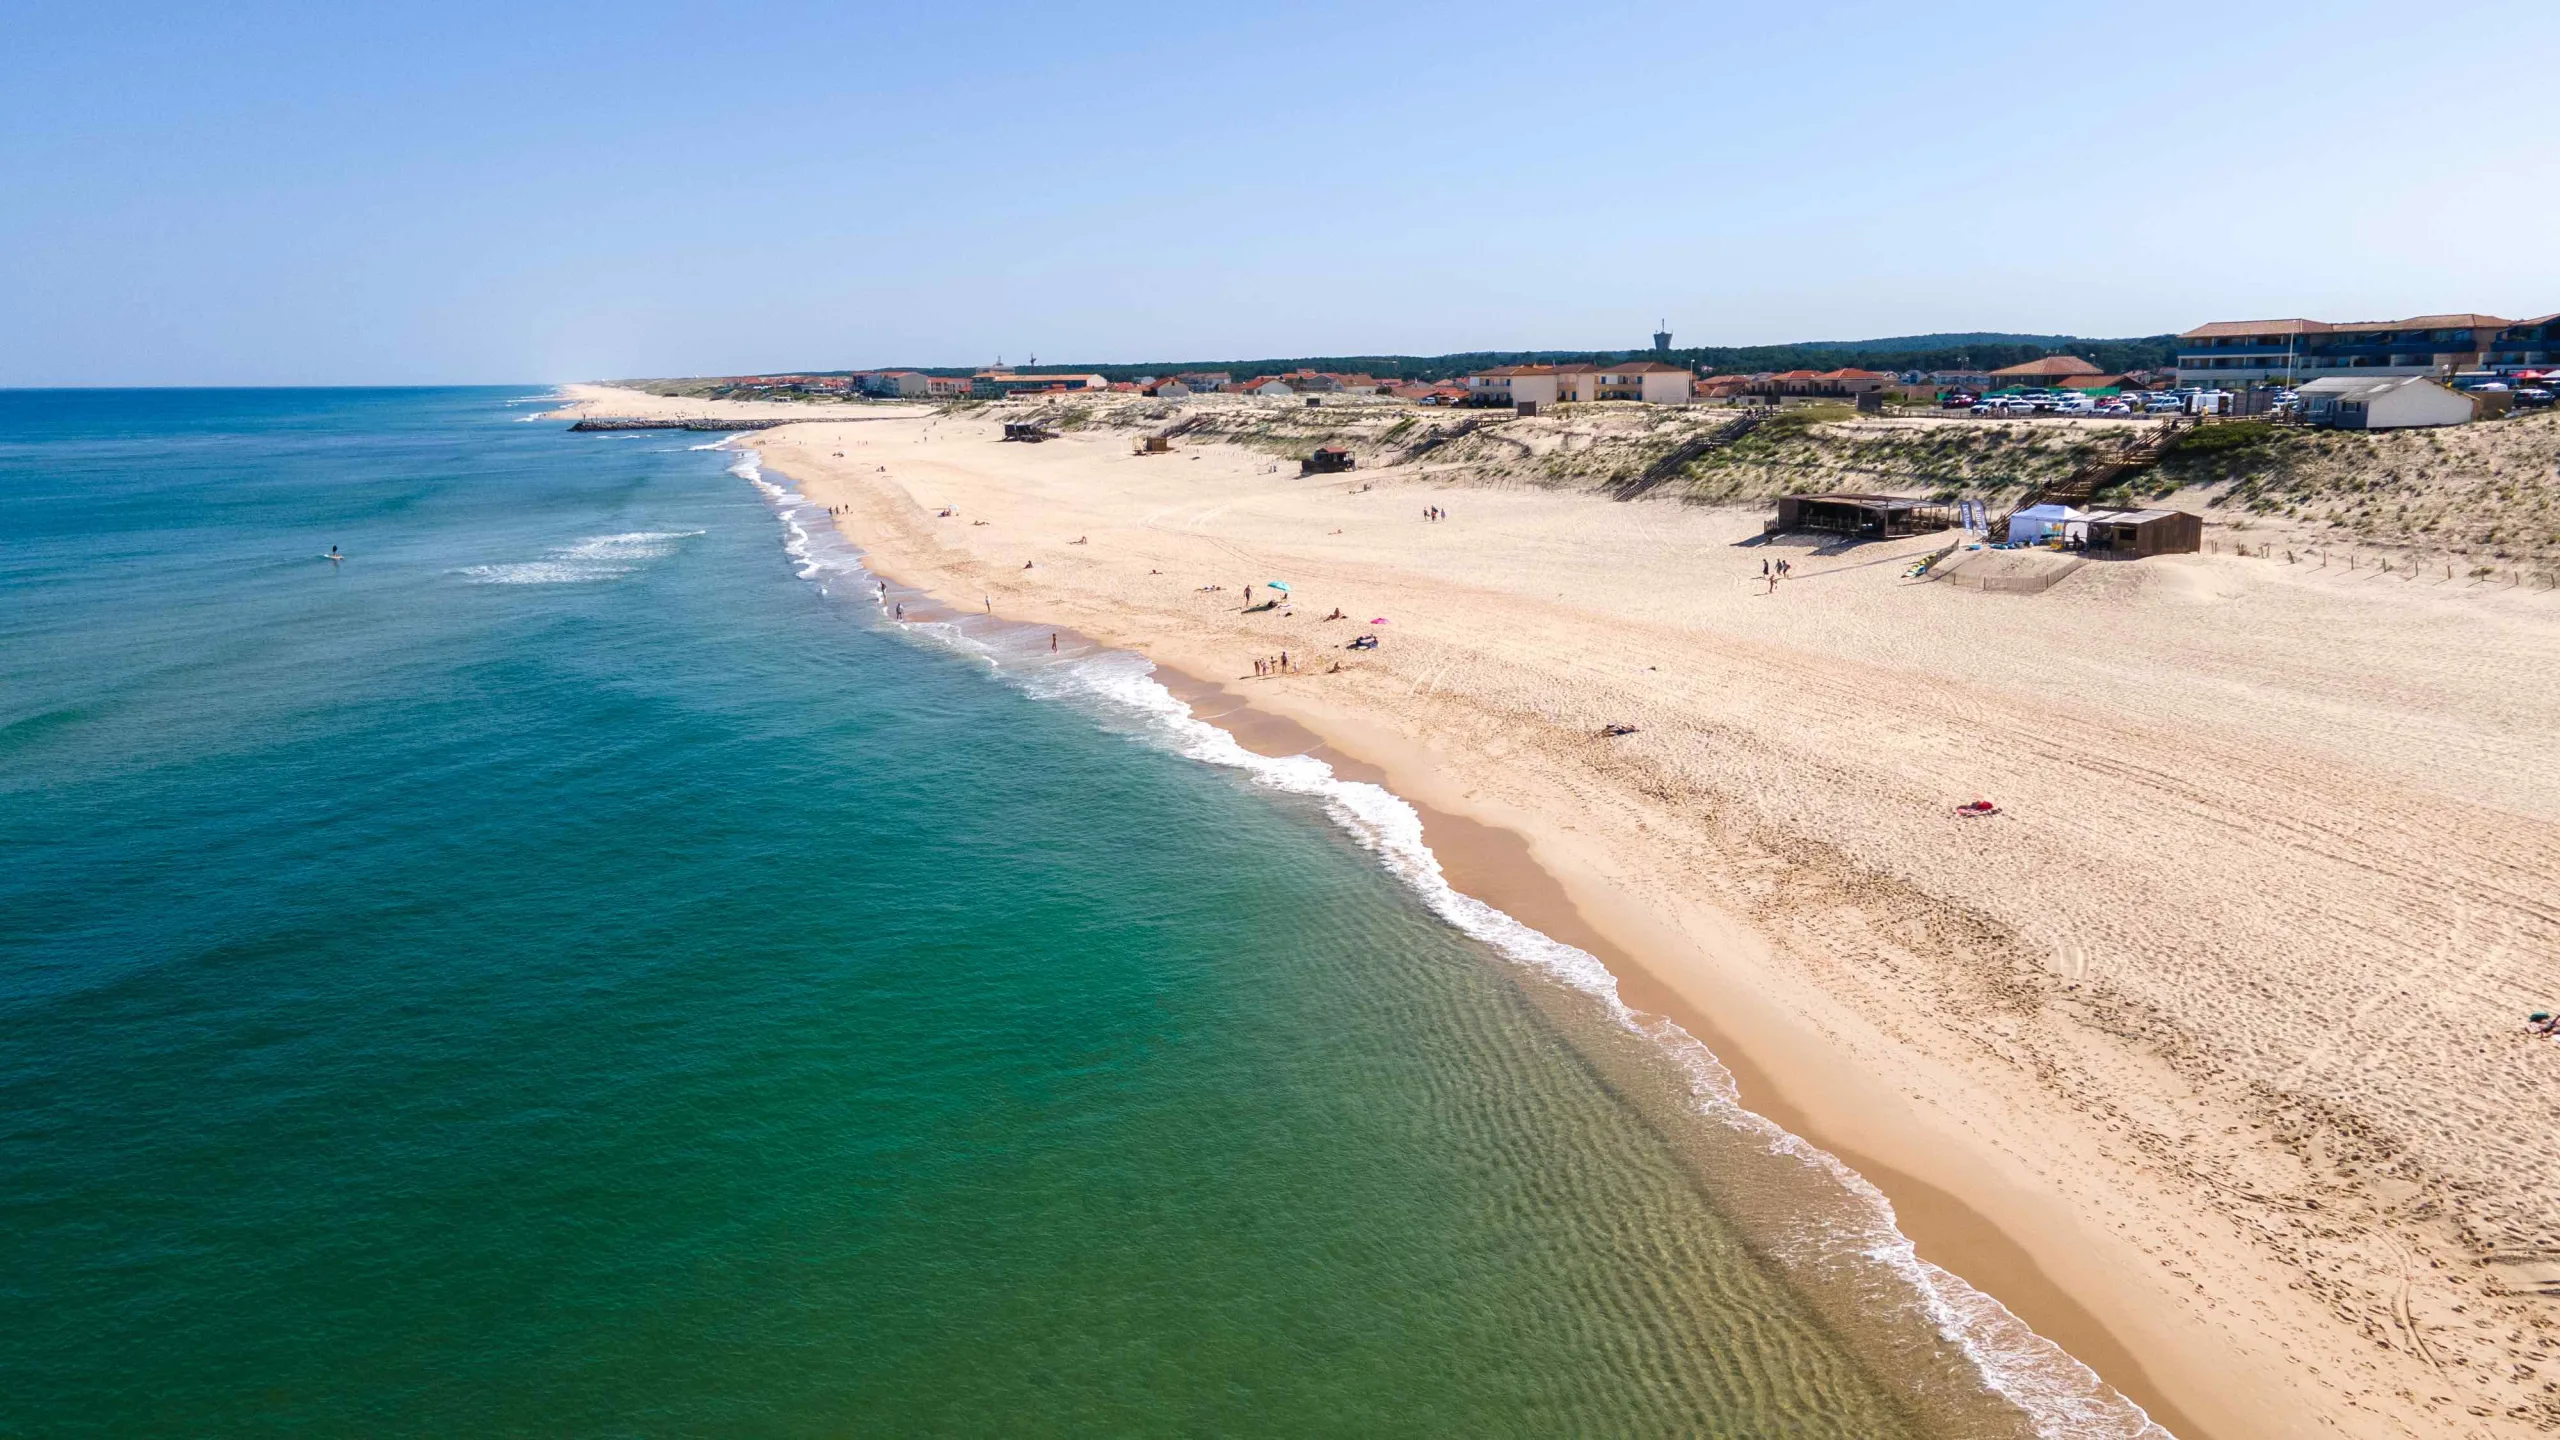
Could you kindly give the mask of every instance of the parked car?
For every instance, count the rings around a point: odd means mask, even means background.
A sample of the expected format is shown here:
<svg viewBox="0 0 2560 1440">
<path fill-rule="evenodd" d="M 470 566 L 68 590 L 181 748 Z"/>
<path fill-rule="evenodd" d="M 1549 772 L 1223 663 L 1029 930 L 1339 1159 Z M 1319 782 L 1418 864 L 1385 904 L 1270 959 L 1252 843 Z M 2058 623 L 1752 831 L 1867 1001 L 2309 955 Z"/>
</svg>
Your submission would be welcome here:
<svg viewBox="0 0 2560 1440">
<path fill-rule="evenodd" d="M 2007 416 L 2034 414 L 2034 406 L 2023 399 L 1996 397 L 1978 402 L 1970 407 L 1970 413 L 1979 416 Z"/>
<path fill-rule="evenodd" d="M 1940 403 L 1943 409 L 1962 409 L 1971 407 L 1979 403 L 1980 396 L 1960 391 L 1945 394 Z"/>
<path fill-rule="evenodd" d="M 2515 404 L 2524 407 L 2542 407 L 2553 406 L 2555 399 L 2555 392 L 2549 389 L 2535 386 L 2520 388 L 2516 393 Z"/>
<path fill-rule="evenodd" d="M 2120 400 L 2097 406 L 2095 412 L 2098 416 L 2110 418 L 2125 418 L 2133 416 L 2136 412 L 2132 405 Z"/>
</svg>

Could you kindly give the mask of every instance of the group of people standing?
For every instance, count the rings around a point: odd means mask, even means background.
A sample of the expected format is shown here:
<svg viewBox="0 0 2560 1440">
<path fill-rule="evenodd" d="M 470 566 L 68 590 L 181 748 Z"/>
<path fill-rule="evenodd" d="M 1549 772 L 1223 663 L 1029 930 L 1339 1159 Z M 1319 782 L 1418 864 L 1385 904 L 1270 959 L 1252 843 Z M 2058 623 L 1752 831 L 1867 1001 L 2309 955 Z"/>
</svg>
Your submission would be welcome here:
<svg viewBox="0 0 2560 1440">
<path fill-rule="evenodd" d="M 1254 672 L 1257 678 L 1266 677 L 1283 673 L 1295 673 L 1293 664 L 1288 653 L 1283 651 L 1275 658 L 1257 657 L 1254 663 Z"/>
<path fill-rule="evenodd" d="M 1428 522 L 1436 522 L 1447 519 L 1447 512 L 1442 508 L 1435 506 L 1427 506 L 1424 511 L 1424 519 Z"/>
<path fill-rule="evenodd" d="M 1791 562 L 1783 558 L 1774 560 L 1763 558 L 1764 593 L 1773 593 L 1777 583 L 1791 574 Z"/>
</svg>

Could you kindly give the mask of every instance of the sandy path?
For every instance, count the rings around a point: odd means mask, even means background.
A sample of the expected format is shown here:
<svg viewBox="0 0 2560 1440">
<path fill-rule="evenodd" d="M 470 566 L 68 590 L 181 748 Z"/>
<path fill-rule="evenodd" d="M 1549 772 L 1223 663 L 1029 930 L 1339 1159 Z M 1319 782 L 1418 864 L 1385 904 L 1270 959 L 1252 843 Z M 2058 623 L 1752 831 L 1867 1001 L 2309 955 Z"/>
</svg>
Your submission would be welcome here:
<svg viewBox="0 0 2560 1440">
<path fill-rule="evenodd" d="M 1413 799 L 1519 832 L 1581 910 L 1769 1087 L 1761 1102 L 1818 1141 L 1944 1192 L 2015 1240 L 2063 1301 L 1983 1281 L 2035 1325 L 2081 1351 L 2121 1346 L 2109 1379 L 2200 1435 L 2543 1433 L 2560 1421 L 2545 1375 L 2560 1348 L 2560 1303 L 2531 1292 L 2560 1251 L 2560 1046 L 2523 1037 L 2519 1017 L 2560 997 L 2560 768 L 2548 756 L 2560 697 L 2560 598 L 2527 590 L 2416 584 L 2221 554 L 2089 567 L 2040 597 L 1905 583 L 1916 540 L 1829 554 L 1746 547 L 1756 516 L 1525 490 L 1461 489 L 1397 470 L 1314 478 L 1232 446 L 1136 458 L 1124 433 L 1006 446 L 983 418 L 771 430 L 755 442 L 897 576 L 974 606 L 1060 622 L 1208 677 L 1250 676 L 1252 657 L 1288 650 L 1307 674 L 1235 685 L 1384 770 Z M 1241 585 L 1288 580 L 1295 614 L 1239 614 Z M 1968 1274 L 1963 1238 L 1911 1224 L 1925 1255 Z M 1389 619 L 1374 655 L 1335 649 L 1373 615 Z M 1774 596 L 1758 583 L 1761 558 L 1784 552 L 1798 568 Z M 1994 796 L 2001 818 L 1957 820 L 1953 803 Z"/>
</svg>

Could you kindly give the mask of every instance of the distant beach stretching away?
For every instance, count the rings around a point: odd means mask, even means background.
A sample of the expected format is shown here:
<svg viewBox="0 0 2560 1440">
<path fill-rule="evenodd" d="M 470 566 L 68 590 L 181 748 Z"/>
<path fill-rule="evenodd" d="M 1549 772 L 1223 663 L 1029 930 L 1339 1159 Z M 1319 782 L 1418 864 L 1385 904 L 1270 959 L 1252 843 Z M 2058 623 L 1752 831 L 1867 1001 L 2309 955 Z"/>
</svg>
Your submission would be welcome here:
<svg viewBox="0 0 2560 1440">
<path fill-rule="evenodd" d="M 773 502 L 849 547 L 890 623 L 994 642 L 1010 626 L 1086 653 L 1142 656 L 1197 733 L 1178 747 L 1316 800 L 1448 922 L 1541 976 L 1563 1032 L 1688 1156 L 1726 1220 L 1921 1424 L 1944 1427 L 1965 1369 L 2031 1433 L 2265 1436 L 2529 1433 L 2560 1420 L 2545 1373 L 2559 1344 L 2560 1240 L 2546 1186 L 2560 1159 L 2560 1046 L 2525 1030 L 2560 948 L 2560 771 L 2546 755 L 2560 699 L 2560 605 L 2530 586 L 2400 583 L 2239 543 L 2081 571 L 2039 595 L 1914 580 L 1941 535 L 1836 547 L 1760 534 L 1763 511 L 1464 481 L 1424 460 L 1335 473 L 1168 422 L 1203 408 L 1286 404 L 1225 395 L 1154 407 L 1138 431 L 1110 421 L 1110 399 L 1032 445 L 1002 439 L 1036 404 L 818 410 L 571 386 L 558 417 L 802 418 L 725 441 Z M 1801 1219 L 1856 1239 L 1825 1249 Z"/>
<path fill-rule="evenodd" d="M 1237 395 L 806 403 L 529 387 L 0 393 L 0 720 L 5 1146 L 0 1430 L 13 1434 L 1631 1434 L 2039 1440 L 2542 1434 L 2553 1426 L 2560 1065 L 2555 986 L 2560 599 L 2532 582 L 2317 552 L 2187 486 L 2159 501 L 2202 549 L 2129 561 L 1965 547 L 1954 531 L 1862 538 L 1770 530 L 1757 503 L 1501 471 L 1511 454 L 1557 469 L 1726 424 L 1716 409 L 1558 406 L 1538 416 Z M 1836 455 L 1940 423 L 2055 455 L 2136 431 L 1893 415 L 1787 432 Z M 2526 447 L 2542 416 L 2470 442 Z"/>
</svg>

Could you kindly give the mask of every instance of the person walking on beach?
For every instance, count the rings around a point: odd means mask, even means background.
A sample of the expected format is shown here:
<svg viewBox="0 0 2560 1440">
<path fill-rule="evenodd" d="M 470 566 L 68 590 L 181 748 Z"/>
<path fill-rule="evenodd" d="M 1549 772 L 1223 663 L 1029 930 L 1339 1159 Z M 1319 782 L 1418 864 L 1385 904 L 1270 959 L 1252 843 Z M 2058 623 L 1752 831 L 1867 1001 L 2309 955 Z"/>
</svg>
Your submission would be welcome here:
<svg viewBox="0 0 2560 1440">
<path fill-rule="evenodd" d="M 1058 635 L 1053 631 L 1049 638 L 1049 649 L 1054 655 L 1058 650 Z"/>
<path fill-rule="evenodd" d="M 1291 670 L 1291 663 L 1288 653 L 1284 651 L 1279 656 L 1279 668 L 1284 672 Z"/>
</svg>

